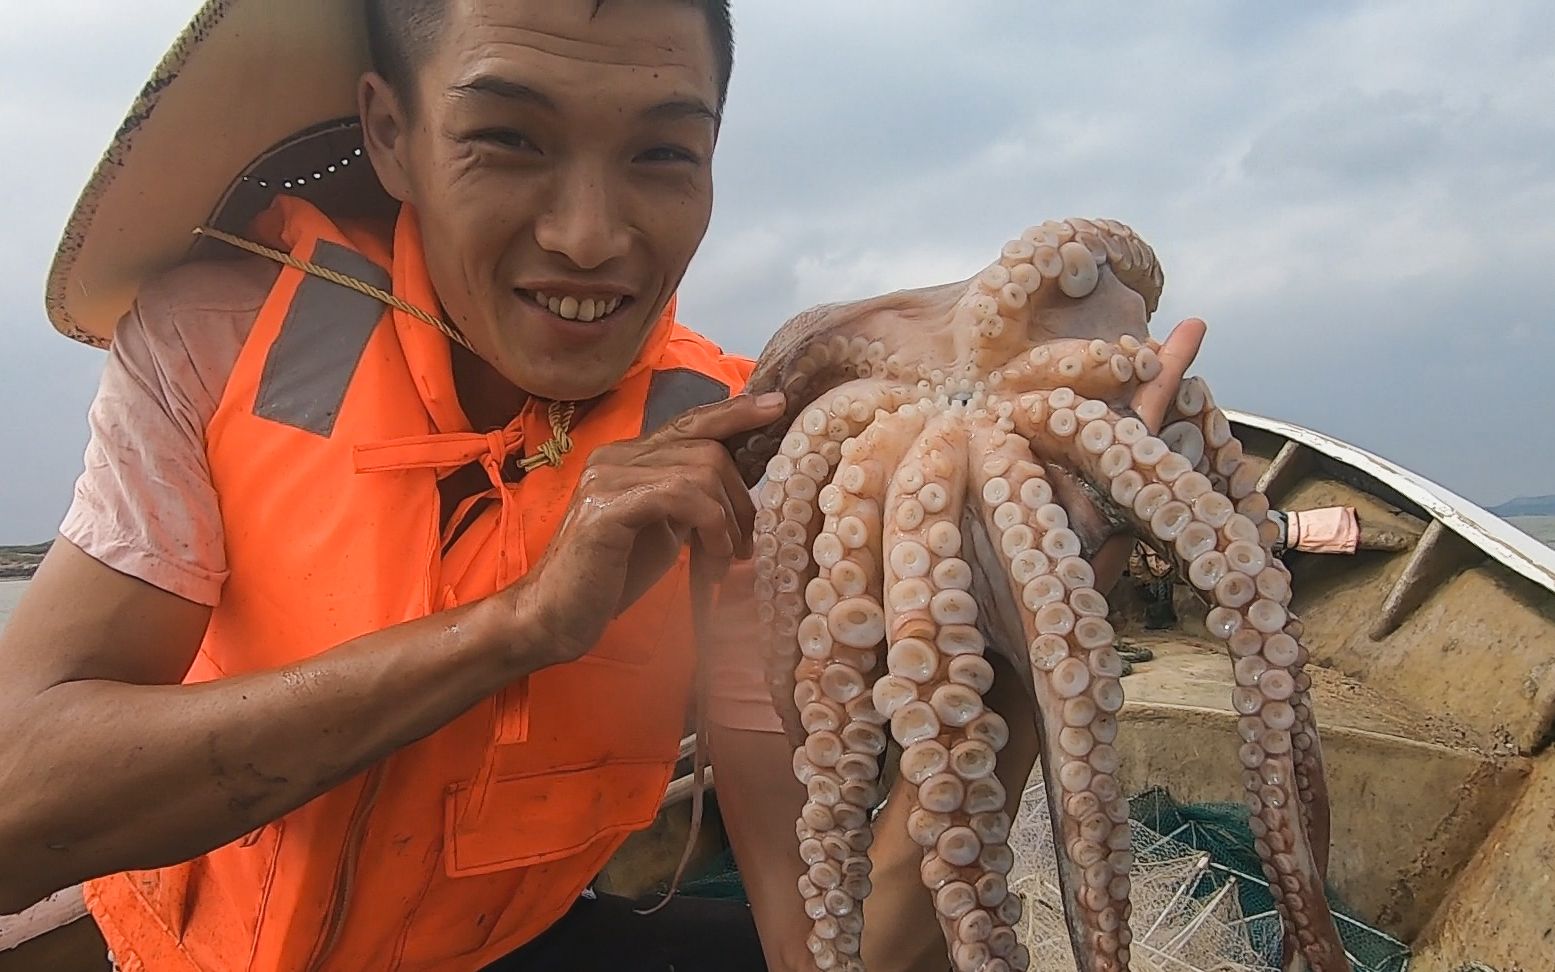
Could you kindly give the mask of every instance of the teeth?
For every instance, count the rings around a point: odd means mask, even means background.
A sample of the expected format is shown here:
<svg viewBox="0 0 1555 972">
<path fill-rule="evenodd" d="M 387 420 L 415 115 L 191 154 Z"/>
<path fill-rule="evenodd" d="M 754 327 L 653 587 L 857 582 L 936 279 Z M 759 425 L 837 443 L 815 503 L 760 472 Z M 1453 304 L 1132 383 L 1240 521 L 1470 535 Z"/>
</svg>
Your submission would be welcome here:
<svg viewBox="0 0 1555 972">
<path fill-rule="evenodd" d="M 537 303 L 551 312 L 565 319 L 589 322 L 603 318 L 614 312 L 620 305 L 624 298 L 618 296 L 607 299 L 565 297 L 561 298 L 549 296 L 542 292 L 535 291 L 532 295 Z"/>
</svg>

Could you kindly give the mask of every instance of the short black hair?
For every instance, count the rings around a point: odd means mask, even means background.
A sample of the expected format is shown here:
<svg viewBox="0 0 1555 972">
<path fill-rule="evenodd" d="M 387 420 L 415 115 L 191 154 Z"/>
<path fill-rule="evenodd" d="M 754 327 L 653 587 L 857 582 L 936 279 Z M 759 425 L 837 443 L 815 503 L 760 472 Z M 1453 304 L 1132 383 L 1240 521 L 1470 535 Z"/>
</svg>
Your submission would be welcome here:
<svg viewBox="0 0 1555 972">
<path fill-rule="evenodd" d="M 373 67 L 395 90 L 403 95 L 414 90 L 412 82 L 415 69 L 435 44 L 442 22 L 447 0 L 365 0 L 367 32 Z M 722 112 L 732 72 L 734 40 L 729 0 L 682 0 L 699 8 L 703 13 L 711 34 L 718 84 L 718 111 Z M 593 0 L 596 15 L 608 0 Z"/>
</svg>

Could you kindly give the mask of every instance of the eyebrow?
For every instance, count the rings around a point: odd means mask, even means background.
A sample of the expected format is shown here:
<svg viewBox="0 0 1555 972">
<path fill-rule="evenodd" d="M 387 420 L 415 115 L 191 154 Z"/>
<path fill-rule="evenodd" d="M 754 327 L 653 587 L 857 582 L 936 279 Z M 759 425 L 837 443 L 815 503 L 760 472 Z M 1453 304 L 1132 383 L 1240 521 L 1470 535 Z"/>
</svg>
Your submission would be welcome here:
<svg viewBox="0 0 1555 972">
<path fill-rule="evenodd" d="M 528 102 L 552 112 L 560 110 L 554 100 L 534 87 L 511 79 L 489 74 L 482 74 L 454 85 L 450 90 L 460 94 L 484 94 L 511 100 Z M 651 120 L 672 121 L 687 118 L 705 118 L 716 126 L 721 123 L 721 115 L 704 101 L 694 97 L 678 97 L 661 102 L 642 110 L 641 116 Z"/>
<path fill-rule="evenodd" d="M 454 85 L 451 90 L 458 93 L 486 94 L 512 100 L 527 101 L 553 111 L 557 109 L 557 105 L 550 97 L 530 86 L 519 82 L 493 75 L 483 74 Z"/>
<path fill-rule="evenodd" d="M 670 121 L 686 118 L 704 118 L 717 126 L 721 121 L 721 115 L 699 98 L 680 98 L 664 101 L 647 109 L 641 114 L 646 118 Z"/>
</svg>

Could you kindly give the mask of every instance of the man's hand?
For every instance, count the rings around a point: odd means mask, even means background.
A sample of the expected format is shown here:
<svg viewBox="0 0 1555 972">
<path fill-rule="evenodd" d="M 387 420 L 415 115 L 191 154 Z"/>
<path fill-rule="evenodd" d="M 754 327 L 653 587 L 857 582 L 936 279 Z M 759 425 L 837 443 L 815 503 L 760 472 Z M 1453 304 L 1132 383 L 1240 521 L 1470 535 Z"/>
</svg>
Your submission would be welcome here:
<svg viewBox="0 0 1555 972">
<path fill-rule="evenodd" d="M 571 661 L 590 651 L 614 616 L 637 599 L 674 564 L 685 544 L 692 541 L 714 562 L 748 557 L 754 517 L 752 501 L 722 440 L 769 424 L 782 414 L 785 398 L 779 393 L 759 397 L 741 396 L 688 411 L 661 429 L 635 440 L 608 445 L 592 453 L 562 524 L 540 563 L 513 590 L 520 616 L 536 620 L 551 642 L 549 664 Z"/>
<path fill-rule="evenodd" d="M 1201 319 L 1189 317 L 1175 327 L 1161 347 L 1159 354 L 1161 372 L 1156 378 L 1137 387 L 1131 406 L 1137 415 L 1153 434 L 1159 433 L 1184 376 L 1200 350 L 1207 328 Z"/>
</svg>

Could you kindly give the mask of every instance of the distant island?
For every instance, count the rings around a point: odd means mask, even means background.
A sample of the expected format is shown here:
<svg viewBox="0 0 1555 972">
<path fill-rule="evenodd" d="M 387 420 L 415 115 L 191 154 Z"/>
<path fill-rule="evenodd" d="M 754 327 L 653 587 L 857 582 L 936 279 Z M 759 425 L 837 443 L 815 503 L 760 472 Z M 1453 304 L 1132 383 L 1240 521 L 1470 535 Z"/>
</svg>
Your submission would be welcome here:
<svg viewBox="0 0 1555 972">
<path fill-rule="evenodd" d="M 1535 497 L 1519 497 L 1494 507 L 1489 508 L 1489 512 L 1501 517 L 1555 516 L 1555 494 Z"/>
<path fill-rule="evenodd" d="M 41 544 L 21 546 L 0 546 L 0 580 L 31 578 L 51 545 L 47 542 Z"/>
</svg>

